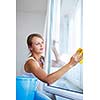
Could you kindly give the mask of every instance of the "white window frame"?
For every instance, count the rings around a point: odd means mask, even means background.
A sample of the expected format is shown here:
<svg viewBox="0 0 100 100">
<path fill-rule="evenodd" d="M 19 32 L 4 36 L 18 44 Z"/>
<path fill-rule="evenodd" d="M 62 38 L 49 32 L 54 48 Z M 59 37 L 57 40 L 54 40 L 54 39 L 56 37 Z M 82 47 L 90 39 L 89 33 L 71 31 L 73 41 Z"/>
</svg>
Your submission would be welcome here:
<svg viewBox="0 0 100 100">
<path fill-rule="evenodd" d="M 55 95 L 61 96 L 61 97 L 69 99 L 68 98 L 70 99 L 77 100 L 83 100 L 83 94 L 81 93 L 70 91 L 64 89 L 56 88 L 49 86 L 46 84 L 44 84 L 43 89 L 45 91 Z"/>
<path fill-rule="evenodd" d="M 47 55 L 46 56 L 45 63 L 46 61 L 45 67 L 46 65 L 45 69 L 46 67 L 45 71 L 46 70 L 48 74 L 49 72 L 49 67 L 51 63 L 49 59 L 50 59 L 50 56 L 51 52 L 49 48 L 52 48 L 50 47 L 51 45 L 50 41 L 52 37 L 52 35 L 50 38 L 50 32 L 51 32 L 50 28 L 53 26 L 47 23 L 50 23 L 52 18 L 51 17 L 50 15 L 51 13 L 52 8 L 51 10 L 52 2 L 52 0 L 48 0 L 48 12 L 46 18 L 45 28 L 44 32 L 44 36 L 46 40 L 46 43 L 50 44 L 48 46 L 47 44 L 46 51 L 47 49 L 46 53 Z M 49 84 L 44 84 L 43 86 L 43 90 L 52 94 L 60 96 L 68 99 L 69 97 L 69 99 L 78 100 L 83 100 L 83 93 L 75 92 L 70 90 L 57 88 L 47 85 Z"/>
</svg>

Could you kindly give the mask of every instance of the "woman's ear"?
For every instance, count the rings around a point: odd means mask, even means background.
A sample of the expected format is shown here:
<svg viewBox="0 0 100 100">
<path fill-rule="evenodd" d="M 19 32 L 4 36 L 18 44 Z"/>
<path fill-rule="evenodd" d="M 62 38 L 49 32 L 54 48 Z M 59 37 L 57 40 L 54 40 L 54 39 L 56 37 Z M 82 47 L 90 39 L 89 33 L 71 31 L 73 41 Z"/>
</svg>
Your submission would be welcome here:
<svg viewBox="0 0 100 100">
<path fill-rule="evenodd" d="M 32 47 L 28 47 L 31 52 L 33 49 Z"/>
<path fill-rule="evenodd" d="M 32 49 L 34 48 L 30 47 L 30 51 L 34 50 Z"/>
</svg>

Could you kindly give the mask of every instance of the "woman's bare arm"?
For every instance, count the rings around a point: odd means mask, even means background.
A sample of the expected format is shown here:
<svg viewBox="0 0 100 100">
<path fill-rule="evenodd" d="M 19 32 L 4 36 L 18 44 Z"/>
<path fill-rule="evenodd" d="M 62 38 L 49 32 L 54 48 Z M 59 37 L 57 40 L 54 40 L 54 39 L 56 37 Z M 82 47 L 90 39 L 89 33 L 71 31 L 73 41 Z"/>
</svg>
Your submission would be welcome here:
<svg viewBox="0 0 100 100">
<path fill-rule="evenodd" d="M 83 56 L 81 55 L 78 56 L 78 54 L 75 54 L 74 57 L 72 56 L 68 64 L 67 64 L 63 66 L 58 70 L 50 74 L 48 74 L 39 66 L 38 66 L 36 62 L 32 60 L 29 60 L 25 66 L 25 70 L 27 66 L 28 69 L 27 72 L 30 72 L 34 74 L 37 78 L 46 83 L 51 84 L 56 81 L 63 75 L 65 74 L 63 73 L 65 73 L 74 66 L 81 60 Z M 77 62 L 76 60 L 77 58 Z"/>
</svg>

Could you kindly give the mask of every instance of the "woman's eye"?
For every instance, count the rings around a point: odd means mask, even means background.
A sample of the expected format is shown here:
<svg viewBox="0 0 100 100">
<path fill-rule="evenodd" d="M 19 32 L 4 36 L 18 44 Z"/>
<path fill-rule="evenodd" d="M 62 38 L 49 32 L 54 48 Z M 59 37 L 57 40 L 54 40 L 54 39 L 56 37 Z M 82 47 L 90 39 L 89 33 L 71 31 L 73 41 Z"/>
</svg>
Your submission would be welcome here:
<svg viewBox="0 0 100 100">
<path fill-rule="evenodd" d="M 41 43 L 44 44 L 44 42 Z"/>
<path fill-rule="evenodd" d="M 41 43 L 36 43 L 36 45 L 39 45 Z"/>
<path fill-rule="evenodd" d="M 39 43 L 39 42 L 33 44 L 38 45 L 44 44 L 44 40 L 43 42 Z"/>
</svg>

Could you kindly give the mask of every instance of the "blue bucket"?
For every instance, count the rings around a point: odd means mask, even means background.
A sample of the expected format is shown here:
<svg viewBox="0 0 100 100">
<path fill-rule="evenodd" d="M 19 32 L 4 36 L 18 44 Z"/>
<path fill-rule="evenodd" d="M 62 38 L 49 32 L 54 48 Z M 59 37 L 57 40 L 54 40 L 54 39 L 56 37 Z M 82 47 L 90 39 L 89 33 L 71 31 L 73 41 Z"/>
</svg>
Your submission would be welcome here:
<svg viewBox="0 0 100 100">
<path fill-rule="evenodd" d="M 16 79 L 16 100 L 34 100 L 35 93 L 37 85 L 36 86 L 37 80 L 37 79 L 32 77 L 24 76 L 17 76 Z"/>
</svg>

